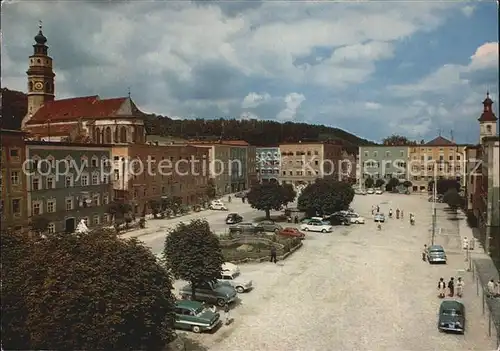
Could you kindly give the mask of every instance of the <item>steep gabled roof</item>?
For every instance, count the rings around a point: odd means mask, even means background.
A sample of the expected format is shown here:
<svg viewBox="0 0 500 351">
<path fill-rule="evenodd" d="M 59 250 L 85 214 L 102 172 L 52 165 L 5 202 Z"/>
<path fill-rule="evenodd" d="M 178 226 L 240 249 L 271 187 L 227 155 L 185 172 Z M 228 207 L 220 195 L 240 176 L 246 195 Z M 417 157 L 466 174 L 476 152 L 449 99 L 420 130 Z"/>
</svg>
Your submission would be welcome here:
<svg viewBox="0 0 500 351">
<path fill-rule="evenodd" d="M 441 136 L 439 136 L 426 143 L 425 145 L 432 146 L 454 146 L 457 144 Z"/>
<path fill-rule="evenodd" d="M 124 97 L 108 99 L 101 99 L 97 96 L 79 97 L 52 101 L 45 103 L 31 118 L 27 123 L 28 125 L 37 124 L 43 124 L 48 122 L 73 121 L 82 118 L 100 119 L 114 117 L 119 113 L 123 105 L 129 98 Z M 132 108 L 131 108 L 133 115 L 139 111 L 134 104 L 130 101 Z"/>
</svg>

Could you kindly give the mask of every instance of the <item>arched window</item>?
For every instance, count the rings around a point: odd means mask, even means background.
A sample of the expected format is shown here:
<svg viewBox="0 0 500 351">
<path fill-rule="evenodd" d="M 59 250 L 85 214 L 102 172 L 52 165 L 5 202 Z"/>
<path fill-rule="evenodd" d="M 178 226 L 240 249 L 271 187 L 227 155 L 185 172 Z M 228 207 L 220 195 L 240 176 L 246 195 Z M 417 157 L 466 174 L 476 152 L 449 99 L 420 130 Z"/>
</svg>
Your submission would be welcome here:
<svg viewBox="0 0 500 351">
<path fill-rule="evenodd" d="M 493 132 L 492 131 L 492 126 L 491 125 L 487 125 L 486 127 L 486 131 L 489 133 Z"/>
<path fill-rule="evenodd" d="M 119 138 L 119 127 L 115 127 L 114 138 L 114 142 L 117 143 L 118 143 L 120 139 Z"/>
<path fill-rule="evenodd" d="M 120 142 L 122 143 L 126 143 L 127 141 L 127 127 L 123 126 L 120 129 Z"/>
<path fill-rule="evenodd" d="M 94 142 L 98 144 L 101 144 L 101 132 L 100 128 L 95 128 L 94 133 Z"/>
<path fill-rule="evenodd" d="M 108 144 L 112 143 L 112 132 L 110 127 L 107 127 L 105 131 L 105 136 L 104 140 L 106 141 L 104 142 Z"/>
<path fill-rule="evenodd" d="M 132 142 L 138 142 L 137 138 L 138 136 L 138 132 L 137 134 L 138 128 L 139 127 L 134 127 L 136 126 L 132 127 Z"/>
</svg>

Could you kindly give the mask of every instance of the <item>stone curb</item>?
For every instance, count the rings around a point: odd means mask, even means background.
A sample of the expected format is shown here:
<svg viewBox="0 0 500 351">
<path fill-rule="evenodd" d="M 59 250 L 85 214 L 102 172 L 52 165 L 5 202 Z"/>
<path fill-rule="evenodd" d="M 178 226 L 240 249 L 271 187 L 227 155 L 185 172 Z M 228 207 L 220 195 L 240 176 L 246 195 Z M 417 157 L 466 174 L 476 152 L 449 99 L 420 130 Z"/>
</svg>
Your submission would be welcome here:
<svg viewBox="0 0 500 351">
<path fill-rule="evenodd" d="M 257 259 L 250 259 L 250 258 L 239 260 L 233 261 L 229 261 L 235 264 L 254 263 L 260 263 L 264 261 L 268 261 L 269 260 L 269 256 L 265 256 Z M 283 260 L 290 256 L 293 253 L 303 246 L 302 240 L 299 244 L 292 248 L 291 248 L 289 252 L 283 255 L 277 257 L 278 260 Z"/>
</svg>

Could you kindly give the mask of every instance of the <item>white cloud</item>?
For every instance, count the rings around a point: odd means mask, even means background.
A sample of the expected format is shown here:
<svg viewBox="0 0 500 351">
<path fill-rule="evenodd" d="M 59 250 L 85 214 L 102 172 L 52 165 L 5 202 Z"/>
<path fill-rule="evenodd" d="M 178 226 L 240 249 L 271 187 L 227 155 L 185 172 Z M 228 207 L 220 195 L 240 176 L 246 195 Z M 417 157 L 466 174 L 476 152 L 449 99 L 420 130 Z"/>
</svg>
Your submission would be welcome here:
<svg viewBox="0 0 500 351">
<path fill-rule="evenodd" d="M 255 114 L 247 111 L 240 113 L 240 119 L 246 120 L 250 120 L 254 119 L 257 120 L 261 118 Z"/>
<path fill-rule="evenodd" d="M 381 104 L 374 102 L 365 102 L 364 106 L 365 106 L 366 109 L 371 110 L 379 110 L 382 106 Z"/>
<path fill-rule="evenodd" d="M 271 96 L 267 93 L 259 94 L 254 92 L 250 92 L 243 100 L 241 106 L 243 108 L 253 108 L 257 107 L 263 103 L 271 98 Z"/>
<path fill-rule="evenodd" d="M 293 92 L 287 95 L 284 99 L 286 106 L 283 110 L 278 113 L 277 118 L 281 120 L 292 120 L 296 117 L 297 111 L 302 103 L 306 100 L 305 96 L 302 94 Z"/>
<path fill-rule="evenodd" d="M 468 6 L 464 6 L 461 10 L 463 14 L 467 17 L 471 17 L 475 10 L 475 8 L 474 6 L 466 5 Z"/>
<path fill-rule="evenodd" d="M 471 62 L 468 67 L 469 70 L 477 70 L 489 68 L 494 68 L 498 67 L 499 55 L 499 42 L 489 42 L 480 46 L 476 51 L 471 57 Z"/>
</svg>

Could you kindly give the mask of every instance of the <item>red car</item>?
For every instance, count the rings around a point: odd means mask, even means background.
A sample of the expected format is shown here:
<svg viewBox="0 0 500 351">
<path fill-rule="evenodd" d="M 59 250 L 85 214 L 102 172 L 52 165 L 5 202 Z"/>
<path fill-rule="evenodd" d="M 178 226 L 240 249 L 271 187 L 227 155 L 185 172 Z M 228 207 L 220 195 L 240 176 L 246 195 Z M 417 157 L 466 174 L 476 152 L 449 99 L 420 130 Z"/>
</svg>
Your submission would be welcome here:
<svg viewBox="0 0 500 351">
<path fill-rule="evenodd" d="M 291 237 L 297 237 L 303 239 L 305 238 L 305 234 L 297 229 L 298 228 L 287 227 L 278 232 L 278 235 L 286 236 Z"/>
</svg>

